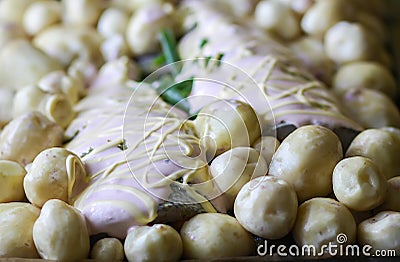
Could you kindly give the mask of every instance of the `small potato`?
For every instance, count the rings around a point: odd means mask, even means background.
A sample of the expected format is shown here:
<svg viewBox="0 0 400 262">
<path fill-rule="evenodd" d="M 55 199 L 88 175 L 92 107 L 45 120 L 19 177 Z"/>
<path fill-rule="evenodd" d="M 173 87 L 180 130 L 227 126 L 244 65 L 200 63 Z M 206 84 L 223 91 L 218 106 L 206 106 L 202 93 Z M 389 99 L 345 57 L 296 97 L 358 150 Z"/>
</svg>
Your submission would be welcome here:
<svg viewBox="0 0 400 262">
<path fill-rule="evenodd" d="M 389 126 L 400 127 L 400 112 L 395 103 L 386 95 L 379 91 L 368 89 L 356 88 L 358 89 L 353 89 L 344 94 L 341 100 L 344 107 L 344 112 L 352 119 L 361 125 L 366 128 L 379 128 Z"/>
<path fill-rule="evenodd" d="M 78 210 L 62 201 L 57 199 L 51 199 L 44 204 L 41 210 L 40 215 L 34 224 L 33 229 L 33 239 L 39 253 L 42 258 L 51 260 L 74 261 L 79 261 L 88 257 L 90 248 L 89 237 L 84 216 L 78 211 Z"/>
<path fill-rule="evenodd" d="M 261 0 L 257 5 L 255 11 L 255 22 L 259 27 L 274 33 L 286 40 L 290 40 L 295 38 L 300 35 L 300 29 L 299 22 L 293 11 L 290 8 L 290 7 L 278 1 L 274 0 Z"/>
<path fill-rule="evenodd" d="M 251 146 L 261 135 L 261 130 L 257 115 L 251 106 L 243 102 L 235 100 L 219 100 L 203 107 L 200 111 L 195 121 L 195 128 L 207 153 L 207 157 L 211 160 L 214 155 L 218 155 L 232 148 L 240 146 Z"/>
<path fill-rule="evenodd" d="M 91 258 L 97 261 L 99 260 L 108 261 L 121 261 L 123 260 L 125 255 L 124 253 L 124 249 L 122 244 L 121 241 L 116 238 L 103 238 L 95 243 L 91 251 Z"/>
<path fill-rule="evenodd" d="M 246 230 L 258 236 L 268 239 L 278 239 L 283 237 L 290 232 L 296 219 L 298 203 L 296 193 L 293 187 L 284 180 L 269 176 L 264 176 L 252 180 L 243 186 L 236 198 L 234 208 L 235 217 Z"/>
<path fill-rule="evenodd" d="M 0 51 L 0 74 L 0 80 L 1 86 L 3 86 L 17 90 L 22 88 L 27 85 L 36 84 L 38 80 L 49 72 L 62 69 L 60 64 L 32 45 L 28 40 L 20 39 L 15 39 L 17 40 L 9 41 Z"/>
<path fill-rule="evenodd" d="M 358 211 L 365 211 L 373 209 L 382 203 L 386 195 L 387 185 L 386 177 L 382 174 L 377 165 L 370 159 L 365 157 L 356 156 L 343 159 L 336 166 L 333 172 L 333 190 L 336 197 L 339 201 L 351 209 Z"/>
<path fill-rule="evenodd" d="M 370 31 L 369 31 L 362 25 L 358 23 L 354 23 L 342 21 L 329 28 L 324 37 L 324 43 L 326 54 L 330 59 L 338 64 L 342 64 L 356 61 L 376 59 L 376 51 L 379 46 L 376 40 Z"/>
<path fill-rule="evenodd" d="M 37 218 L 39 217 L 40 209 L 35 207 L 31 204 L 19 202 L 14 202 L 10 203 L 4 203 L 0 204 L 0 258 L 13 258 L 17 257 L 22 258 L 39 258 L 39 255 L 34 243 L 32 235 L 32 229 Z"/>
<path fill-rule="evenodd" d="M 301 62 L 315 77 L 327 84 L 330 85 L 332 77 L 334 73 L 335 66 L 333 62 L 328 58 L 325 52 L 324 46 L 320 39 L 310 36 L 306 36 L 300 38 L 289 45 L 290 49 L 292 49 L 297 57 Z"/>
<path fill-rule="evenodd" d="M 52 121 L 59 125 L 60 127 L 65 128 L 71 122 L 75 115 L 72 104 L 64 93 L 60 93 L 56 94 L 47 93 L 38 87 L 36 86 L 26 86 L 18 91 L 15 95 L 13 102 L 13 116 L 18 117 L 32 111 L 38 111 L 42 113 Z"/>
<path fill-rule="evenodd" d="M 96 24 L 100 15 L 102 11 L 105 6 L 106 1 L 102 0 L 62 0 L 63 12 L 63 22 L 70 25 L 77 26 L 92 26 Z"/>
<path fill-rule="evenodd" d="M 365 130 L 355 137 L 351 143 L 346 153 L 346 157 L 357 156 L 363 156 L 371 159 L 379 168 L 382 174 L 388 179 L 399 175 L 400 171 L 400 161 L 397 159 L 400 154 L 400 140 L 398 136 L 394 134 L 389 131 L 377 129 L 369 129 Z"/>
<path fill-rule="evenodd" d="M 46 1 L 38 1 L 29 5 L 27 9 L 24 14 L 22 22 L 25 32 L 30 35 L 34 35 L 38 33 L 44 29 L 61 21 L 62 5 L 57 1 L 48 0 Z"/>
<path fill-rule="evenodd" d="M 389 70 L 380 64 L 375 62 L 363 61 L 358 62 L 354 62 L 342 65 L 336 73 L 333 80 L 333 91 L 340 96 L 344 95 L 348 91 L 352 89 L 366 88 L 379 91 L 387 95 L 391 98 L 395 97 L 397 88 L 396 81 L 394 77 Z"/>
<path fill-rule="evenodd" d="M 63 139 L 63 130 L 56 124 L 48 120 L 45 116 L 38 112 L 34 111 L 23 115 L 12 120 L 9 124 L 5 126 L 0 136 L 0 159 L 6 159 L 15 161 L 24 166 L 32 161 L 38 153 L 47 148 L 54 146 L 61 146 Z"/>
<path fill-rule="evenodd" d="M 5 160 L 0 160 L 0 203 L 16 201 L 23 201 L 25 196 L 23 188 L 23 182 L 26 172 L 24 168 L 18 163 L 13 161 Z"/>
<path fill-rule="evenodd" d="M 33 42 L 36 47 L 40 49 L 48 55 L 59 62 L 65 67 L 69 66 L 74 59 L 84 59 L 96 65 L 101 65 L 103 62 L 100 52 L 101 37 L 94 28 L 82 26 L 78 27 L 73 27 L 59 24 L 46 29 L 34 37 Z"/>
<path fill-rule="evenodd" d="M 330 129 L 320 126 L 304 126 L 297 129 L 284 139 L 272 159 L 270 166 L 269 174 L 278 178 L 285 180 L 294 186 L 298 198 L 301 202 L 316 196 L 327 196 L 332 190 L 332 173 L 335 166 L 342 158 L 342 147 L 339 138 Z"/>
<path fill-rule="evenodd" d="M 38 83 L 38 87 L 45 92 L 53 94 L 58 94 L 62 93 L 65 94 L 69 101 L 74 104 L 78 101 L 79 97 L 79 92 L 84 88 L 82 82 L 70 76 L 68 76 L 65 72 L 60 70 L 61 71 L 55 71 L 48 74 L 41 78 Z"/>
<path fill-rule="evenodd" d="M 386 211 L 395 211 L 400 212 L 400 203 L 399 199 L 400 191 L 400 176 L 397 176 L 392 178 L 387 181 L 387 191 L 385 199 L 382 205 L 378 207 L 379 210 Z"/>
<path fill-rule="evenodd" d="M 129 262 L 138 261 L 177 261 L 181 259 L 183 249 L 181 237 L 177 231 L 169 225 L 160 224 L 156 224 L 152 226 L 140 226 L 131 228 L 128 232 L 124 245 L 124 251 Z"/>
<path fill-rule="evenodd" d="M 163 5 L 157 4 L 152 5 L 147 5 L 140 9 L 132 15 L 129 21 L 128 26 L 126 32 L 126 38 L 131 51 L 135 55 L 142 55 L 156 51 L 158 48 L 158 35 L 160 31 L 164 28 L 171 28 L 173 23 L 173 19 L 171 18 L 172 6 L 167 4 Z"/>
<path fill-rule="evenodd" d="M 195 216 L 183 224 L 180 232 L 183 242 L 184 258 L 189 259 L 205 259 L 229 257 L 246 256 L 251 254 L 255 248 L 255 244 L 252 235 L 245 230 L 243 228 L 235 218 L 226 214 L 216 213 L 203 213 Z"/>
<path fill-rule="evenodd" d="M 102 14 L 97 24 L 97 30 L 102 37 L 107 38 L 111 37 L 115 35 L 122 35 L 125 33 L 129 20 L 129 16 L 127 12 L 121 9 L 113 7 L 108 7 Z"/>
<path fill-rule="evenodd" d="M 45 150 L 41 152 L 35 157 L 23 182 L 24 189 L 27 197 L 30 202 L 38 207 L 42 207 L 45 202 L 50 199 L 59 199 L 71 203 L 73 202 L 73 196 L 76 190 L 75 183 L 84 181 L 86 177 L 84 166 L 80 159 L 74 154 L 66 149 L 54 147 Z"/>
<path fill-rule="evenodd" d="M 356 238 L 356 224 L 350 211 L 345 206 L 331 198 L 322 198 L 318 197 L 309 200 L 300 205 L 298 209 L 297 216 L 293 231 L 293 236 L 297 244 L 301 246 L 308 245 L 313 245 L 317 250 L 321 250 L 322 247 L 330 242 L 338 244 L 349 244 L 354 242 Z M 345 234 L 348 240 L 344 243 L 338 243 L 338 234 Z"/>
<path fill-rule="evenodd" d="M 384 211 L 362 222 L 358 226 L 358 240 L 361 245 L 370 245 L 372 248 L 371 254 L 377 250 L 395 250 L 396 256 L 400 256 L 400 212 Z"/>
<path fill-rule="evenodd" d="M 27 8 L 32 4 L 38 0 L 1 0 L 0 3 L 0 16 L 2 21 L 9 22 L 13 23 L 17 25 L 22 25 L 22 22 L 24 14 Z"/>
<path fill-rule="evenodd" d="M 317 36 L 323 36 L 328 29 L 332 26 L 338 22 L 342 20 L 346 20 L 351 17 L 354 10 L 352 10 L 352 6 L 348 4 L 348 1 L 344 0 L 326 0 L 322 1 L 318 1 L 307 10 L 304 15 L 301 21 L 301 27 L 304 32 L 310 35 Z"/>
<path fill-rule="evenodd" d="M 266 175 L 268 171 L 268 166 L 263 157 L 262 158 L 255 149 L 248 147 L 237 147 L 223 153 L 215 158 L 210 165 L 210 171 L 215 183 L 224 194 L 227 199 L 229 207 L 232 207 L 237 194 L 244 184 L 257 177 Z"/>
<path fill-rule="evenodd" d="M 267 166 L 269 166 L 271 162 L 273 156 L 277 150 L 280 144 L 279 140 L 272 136 L 262 136 L 261 138 L 254 143 L 254 149 L 259 152 L 262 157 L 263 157 L 267 164 Z"/>
</svg>

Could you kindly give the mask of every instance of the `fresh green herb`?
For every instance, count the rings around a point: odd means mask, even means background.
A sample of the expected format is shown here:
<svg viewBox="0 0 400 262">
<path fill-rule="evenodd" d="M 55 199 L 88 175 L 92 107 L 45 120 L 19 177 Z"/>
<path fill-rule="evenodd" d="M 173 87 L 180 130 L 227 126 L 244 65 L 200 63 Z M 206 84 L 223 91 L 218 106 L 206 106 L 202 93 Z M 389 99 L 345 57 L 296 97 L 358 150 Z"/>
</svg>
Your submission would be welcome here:
<svg viewBox="0 0 400 262">
<path fill-rule="evenodd" d="M 193 79 L 188 79 L 190 80 L 186 80 L 179 82 L 175 83 L 171 82 L 169 86 L 167 84 L 161 85 L 159 89 L 157 90 L 158 92 L 161 96 L 163 100 L 172 105 L 176 105 L 179 108 L 187 112 L 189 112 L 190 108 L 190 106 L 188 102 L 185 98 L 187 98 L 190 94 L 192 90 L 193 83 Z"/>
<path fill-rule="evenodd" d="M 93 151 L 93 149 L 94 148 L 90 147 L 87 152 L 85 152 L 80 155 L 80 158 L 82 158 L 89 154 L 89 153 Z"/>
<path fill-rule="evenodd" d="M 162 54 L 158 55 L 158 56 L 154 58 L 152 62 L 154 66 L 159 67 L 160 67 L 165 64 L 166 60 L 164 54 Z"/>
<path fill-rule="evenodd" d="M 205 47 L 208 42 L 208 39 L 207 38 L 203 38 L 200 43 L 199 48 L 202 49 Z"/>
<path fill-rule="evenodd" d="M 172 30 L 170 29 L 164 29 L 160 34 L 160 41 L 162 49 L 163 55 L 167 64 L 172 64 L 172 73 L 174 77 L 179 73 L 181 69 L 177 63 L 175 63 L 181 60 L 177 50 L 177 45 L 175 37 Z"/>
<path fill-rule="evenodd" d="M 164 58 L 166 63 L 172 65 L 172 69 L 170 74 L 166 74 L 157 82 L 157 86 L 156 90 L 163 100 L 172 105 L 175 105 L 179 108 L 187 112 L 190 110 L 190 106 L 186 99 L 190 94 L 192 90 L 193 83 L 193 79 L 184 80 L 184 81 L 177 82 L 176 77 L 181 70 L 181 63 L 175 63 L 181 60 L 177 50 L 177 46 L 175 37 L 171 29 L 165 29 L 160 34 L 160 41 Z"/>
<path fill-rule="evenodd" d="M 223 58 L 225 54 L 223 53 L 218 53 L 215 59 L 217 60 L 217 66 L 220 66 L 221 64 L 222 58 Z"/>
<path fill-rule="evenodd" d="M 208 67 L 208 65 L 210 61 L 212 58 L 212 56 L 206 56 L 205 59 L 205 67 Z"/>
<path fill-rule="evenodd" d="M 121 143 L 116 146 L 122 151 L 126 150 L 127 149 L 128 149 L 126 142 L 126 141 L 124 138 Z"/>
</svg>

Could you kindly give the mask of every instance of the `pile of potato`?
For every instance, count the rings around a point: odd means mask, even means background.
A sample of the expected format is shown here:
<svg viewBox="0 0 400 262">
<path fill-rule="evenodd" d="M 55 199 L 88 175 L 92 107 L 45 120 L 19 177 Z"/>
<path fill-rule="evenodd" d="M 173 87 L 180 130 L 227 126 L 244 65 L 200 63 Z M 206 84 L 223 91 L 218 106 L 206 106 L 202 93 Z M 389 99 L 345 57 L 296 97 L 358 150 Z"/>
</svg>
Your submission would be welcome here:
<svg viewBox="0 0 400 262">
<path fill-rule="evenodd" d="M 387 2 L 382 0 L 327 0 L 261 0 L 219 1 L 240 19 L 251 22 L 289 47 L 308 70 L 329 87 L 342 103 L 346 114 L 365 128 L 345 150 L 336 134 L 324 127 L 308 125 L 298 128 L 282 141 L 270 136 L 260 136 L 260 130 L 246 130 L 252 139 L 252 147 L 241 146 L 239 138 L 233 148 L 227 148 L 210 163 L 210 172 L 230 203 L 232 214 L 210 213 L 199 214 L 180 225 L 155 224 L 132 227 L 126 239 L 104 237 L 92 243 L 84 216 L 73 205 L 75 194 L 73 187 L 76 182 L 87 179 L 84 163 L 79 156 L 62 147 L 69 138 L 63 133 L 77 113 L 76 105 L 90 87 L 140 79 L 143 70 L 137 62 L 145 56 L 159 51 L 158 34 L 161 29 L 171 27 L 180 36 L 192 26 L 189 13 L 179 2 L 163 0 L 0 0 L 0 169 L 0 257 L 40 258 L 70 261 L 85 259 L 143 261 L 228 257 L 255 255 L 254 235 L 269 240 L 281 239 L 291 233 L 297 245 L 314 245 L 317 249 L 330 242 L 336 243 L 339 233 L 347 234 L 347 244 L 371 245 L 373 250 L 392 249 L 400 256 L 400 160 L 400 114 L 394 102 L 398 92 L 392 71 L 394 64 L 386 47 L 390 37 L 383 21 L 388 12 Z M 216 113 L 215 117 L 225 119 L 228 128 L 233 118 L 243 117 L 248 127 L 257 118 L 237 110 L 232 117 Z M 208 125 L 210 120 L 200 118 L 195 122 L 199 130 Z M 224 143 L 225 133 L 218 133 L 216 141 Z"/>
</svg>

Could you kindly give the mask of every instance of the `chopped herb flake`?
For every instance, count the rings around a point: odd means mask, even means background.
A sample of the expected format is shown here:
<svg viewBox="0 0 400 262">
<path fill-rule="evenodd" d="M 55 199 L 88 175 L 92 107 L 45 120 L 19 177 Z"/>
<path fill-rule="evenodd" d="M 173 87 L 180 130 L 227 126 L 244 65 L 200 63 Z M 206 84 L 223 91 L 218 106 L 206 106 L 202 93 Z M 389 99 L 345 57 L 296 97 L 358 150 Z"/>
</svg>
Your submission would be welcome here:
<svg viewBox="0 0 400 262">
<path fill-rule="evenodd" d="M 85 152 L 80 155 L 80 158 L 82 158 L 89 154 L 89 153 L 93 151 L 93 149 L 94 148 L 90 147 L 87 152 Z"/>
<path fill-rule="evenodd" d="M 206 45 L 208 43 L 208 39 L 207 38 L 203 38 L 200 43 L 199 47 L 201 48 L 199 49 L 203 49 Z"/>
<path fill-rule="evenodd" d="M 126 141 L 124 138 L 123 141 L 119 144 L 116 146 L 122 151 L 123 151 L 127 149 L 128 148 L 126 142 Z"/>
</svg>

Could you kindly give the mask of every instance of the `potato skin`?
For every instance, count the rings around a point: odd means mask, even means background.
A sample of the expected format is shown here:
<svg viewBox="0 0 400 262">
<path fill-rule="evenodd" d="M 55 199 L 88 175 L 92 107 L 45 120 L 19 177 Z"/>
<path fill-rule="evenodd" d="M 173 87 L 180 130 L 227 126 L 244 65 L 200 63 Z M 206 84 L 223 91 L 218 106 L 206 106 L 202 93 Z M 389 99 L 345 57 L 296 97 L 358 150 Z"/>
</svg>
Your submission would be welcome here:
<svg viewBox="0 0 400 262">
<path fill-rule="evenodd" d="M 32 235 L 32 229 L 36 220 L 39 216 L 40 210 L 29 203 L 15 202 L 5 203 L 0 204 L 0 258 L 8 257 L 31 258 L 40 258 L 34 243 Z"/>
<path fill-rule="evenodd" d="M 356 238 L 356 224 L 352 214 L 344 205 L 333 199 L 317 197 L 309 200 L 300 205 L 298 211 L 296 220 L 293 231 L 293 237 L 298 245 L 313 245 L 319 251 L 323 245 L 327 245 L 329 242 L 338 243 L 337 238 L 340 233 L 344 234 L 348 237 L 346 243 L 340 243 L 345 244 L 353 243 Z"/>
<path fill-rule="evenodd" d="M 175 229 L 168 225 L 162 224 L 156 224 L 152 226 L 140 226 L 131 228 L 128 232 L 128 234 L 124 244 L 124 250 L 129 262 L 138 261 L 178 261 L 182 255 L 182 241 L 179 234 Z"/>
<path fill-rule="evenodd" d="M 25 195 L 23 187 L 23 181 L 26 174 L 26 170 L 18 163 L 13 161 L 5 160 L 0 160 L 0 203 L 4 202 L 19 201 L 24 200 Z"/>
<path fill-rule="evenodd" d="M 273 157 L 270 166 L 269 175 L 285 180 L 294 186 L 299 201 L 301 202 L 316 196 L 327 196 L 332 190 L 332 173 L 335 166 L 343 157 L 342 147 L 339 139 L 333 131 L 321 126 L 304 126 L 297 129 L 284 139 Z"/>
<path fill-rule="evenodd" d="M 400 256 L 400 212 L 389 211 L 385 211 L 380 213 L 370 218 L 365 220 L 358 225 L 358 239 L 361 245 L 369 245 L 372 247 L 372 251 L 379 250 L 395 250 L 397 256 Z"/>
<path fill-rule="evenodd" d="M 72 202 L 73 189 L 76 182 L 82 180 L 86 177 L 84 166 L 78 156 L 66 149 L 57 147 L 53 147 L 40 152 L 33 161 L 26 176 L 25 176 L 23 184 L 27 198 L 30 202 L 39 207 L 43 206 L 45 202 L 51 199 L 59 199 L 65 202 Z"/>
<path fill-rule="evenodd" d="M 297 213 L 298 203 L 296 193 L 293 187 L 284 180 L 269 176 L 264 176 L 253 179 L 242 187 L 235 201 L 234 210 L 235 216 L 241 225 L 250 232 L 266 239 L 278 239 L 283 237 L 289 233 L 294 224 Z"/>
<path fill-rule="evenodd" d="M 357 156 L 363 156 L 371 159 L 375 163 L 386 178 L 389 179 L 400 174 L 400 161 L 397 159 L 400 154 L 400 137 L 396 133 L 382 129 L 367 129 L 357 135 L 351 143 L 346 153 L 346 157 Z"/>
<path fill-rule="evenodd" d="M 242 256 L 250 255 L 255 248 L 253 239 L 250 233 L 243 229 L 243 228 L 234 217 L 225 214 L 217 213 L 203 213 L 195 216 L 185 223 L 181 229 L 180 233 L 183 241 L 184 258 L 189 259 L 205 259 Z"/>
<path fill-rule="evenodd" d="M 33 111 L 12 120 L 9 124 L 5 126 L 0 135 L 0 159 L 4 159 L 16 161 L 24 166 L 32 161 L 39 152 L 49 147 L 61 145 L 63 140 L 63 130 L 57 125 L 49 120 L 42 114 L 37 111 Z"/>
<path fill-rule="evenodd" d="M 111 261 L 122 261 L 124 258 L 124 249 L 122 243 L 116 238 L 103 238 L 95 243 L 91 251 L 91 258 L 96 260 Z"/>
<path fill-rule="evenodd" d="M 387 182 L 386 177 L 382 174 L 377 165 L 373 161 L 368 158 L 359 156 L 347 158 L 340 161 L 336 166 L 333 172 L 333 190 L 337 199 L 342 203 L 353 210 L 360 211 L 366 211 L 375 208 L 383 202 L 386 194 L 387 186 Z"/>
<path fill-rule="evenodd" d="M 44 204 L 39 217 L 36 221 L 33 227 L 33 239 L 36 246 L 41 257 L 45 259 L 68 261 L 77 261 L 87 258 L 90 250 L 89 236 L 84 217 L 78 210 L 62 201 L 57 199 L 51 199 Z"/>
</svg>

